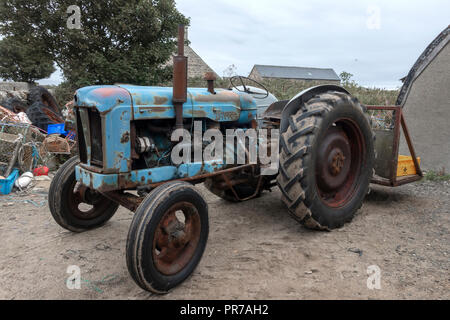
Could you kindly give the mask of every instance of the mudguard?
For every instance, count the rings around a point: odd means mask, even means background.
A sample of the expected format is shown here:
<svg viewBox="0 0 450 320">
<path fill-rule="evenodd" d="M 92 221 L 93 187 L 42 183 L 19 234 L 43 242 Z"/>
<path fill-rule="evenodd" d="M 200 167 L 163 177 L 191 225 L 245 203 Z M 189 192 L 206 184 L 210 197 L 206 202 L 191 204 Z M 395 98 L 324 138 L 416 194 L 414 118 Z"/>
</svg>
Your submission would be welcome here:
<svg viewBox="0 0 450 320">
<path fill-rule="evenodd" d="M 305 102 L 309 100 L 316 95 L 322 93 L 329 91 L 336 91 L 345 93 L 351 95 L 347 90 L 340 86 L 334 85 L 320 85 L 313 87 L 309 88 L 301 92 L 294 97 L 288 101 L 280 101 L 271 105 L 266 111 L 264 116 L 268 117 L 281 119 L 280 129 L 280 133 L 284 133 L 287 129 L 289 125 L 289 117 L 295 114 L 302 105 Z"/>
</svg>

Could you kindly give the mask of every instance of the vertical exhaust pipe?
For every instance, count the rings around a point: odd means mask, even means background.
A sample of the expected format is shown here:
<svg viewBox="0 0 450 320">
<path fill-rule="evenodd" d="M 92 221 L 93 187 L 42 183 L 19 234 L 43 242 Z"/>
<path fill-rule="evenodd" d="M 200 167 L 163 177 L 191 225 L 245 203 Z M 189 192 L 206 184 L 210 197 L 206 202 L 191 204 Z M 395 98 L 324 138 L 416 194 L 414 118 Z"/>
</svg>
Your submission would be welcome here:
<svg viewBox="0 0 450 320">
<path fill-rule="evenodd" d="M 173 97 L 172 101 L 174 106 L 175 111 L 176 123 L 176 129 L 183 128 L 183 105 L 187 100 L 187 74 L 188 60 L 186 56 L 184 56 L 185 25 L 178 25 L 178 51 L 177 56 L 173 56 Z"/>
</svg>

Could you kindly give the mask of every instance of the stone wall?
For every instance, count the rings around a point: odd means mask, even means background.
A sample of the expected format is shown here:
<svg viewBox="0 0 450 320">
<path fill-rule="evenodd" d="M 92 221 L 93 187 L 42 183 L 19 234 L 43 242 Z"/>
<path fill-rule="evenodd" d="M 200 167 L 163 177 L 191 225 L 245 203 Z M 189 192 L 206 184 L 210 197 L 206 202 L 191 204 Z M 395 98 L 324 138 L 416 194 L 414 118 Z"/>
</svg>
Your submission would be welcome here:
<svg viewBox="0 0 450 320">
<path fill-rule="evenodd" d="M 29 91 L 30 89 L 33 85 L 30 84 L 25 82 L 0 82 L 0 91 Z"/>
</svg>

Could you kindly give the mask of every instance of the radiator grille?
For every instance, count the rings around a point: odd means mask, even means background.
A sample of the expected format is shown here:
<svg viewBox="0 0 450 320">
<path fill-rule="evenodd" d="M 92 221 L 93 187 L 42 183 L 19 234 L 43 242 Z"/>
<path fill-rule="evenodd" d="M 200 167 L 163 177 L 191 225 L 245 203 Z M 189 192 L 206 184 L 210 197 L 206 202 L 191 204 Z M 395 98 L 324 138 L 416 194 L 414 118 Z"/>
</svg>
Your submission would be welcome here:
<svg viewBox="0 0 450 320">
<path fill-rule="evenodd" d="M 91 135 L 91 164 L 102 167 L 103 165 L 103 154 L 102 135 L 102 131 L 101 118 L 99 112 L 89 109 L 89 116 Z"/>
<path fill-rule="evenodd" d="M 85 123 L 81 120 L 84 118 L 80 115 L 80 108 L 76 108 L 77 126 L 77 132 L 79 152 L 80 159 L 81 163 L 87 164 L 89 158 L 91 165 L 103 167 L 103 152 L 102 129 L 101 118 L 99 112 L 90 108 L 86 110 L 88 114 L 88 119 L 89 123 Z M 89 134 L 90 140 L 87 144 L 86 137 L 84 133 L 83 128 L 89 128 L 90 130 Z M 88 154 L 87 145 L 91 145 L 90 146 L 90 154 Z"/>
</svg>

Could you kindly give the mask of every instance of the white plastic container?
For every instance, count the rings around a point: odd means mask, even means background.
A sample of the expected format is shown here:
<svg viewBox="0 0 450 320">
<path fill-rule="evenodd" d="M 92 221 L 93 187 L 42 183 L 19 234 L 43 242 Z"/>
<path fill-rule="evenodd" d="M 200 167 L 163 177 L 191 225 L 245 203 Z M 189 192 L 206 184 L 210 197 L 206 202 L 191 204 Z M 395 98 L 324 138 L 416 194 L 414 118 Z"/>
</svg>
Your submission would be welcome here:
<svg viewBox="0 0 450 320">
<path fill-rule="evenodd" d="M 32 182 L 33 178 L 34 177 L 32 172 L 26 172 L 20 176 L 15 182 L 15 186 L 21 190 L 27 188 L 30 184 Z"/>
</svg>

